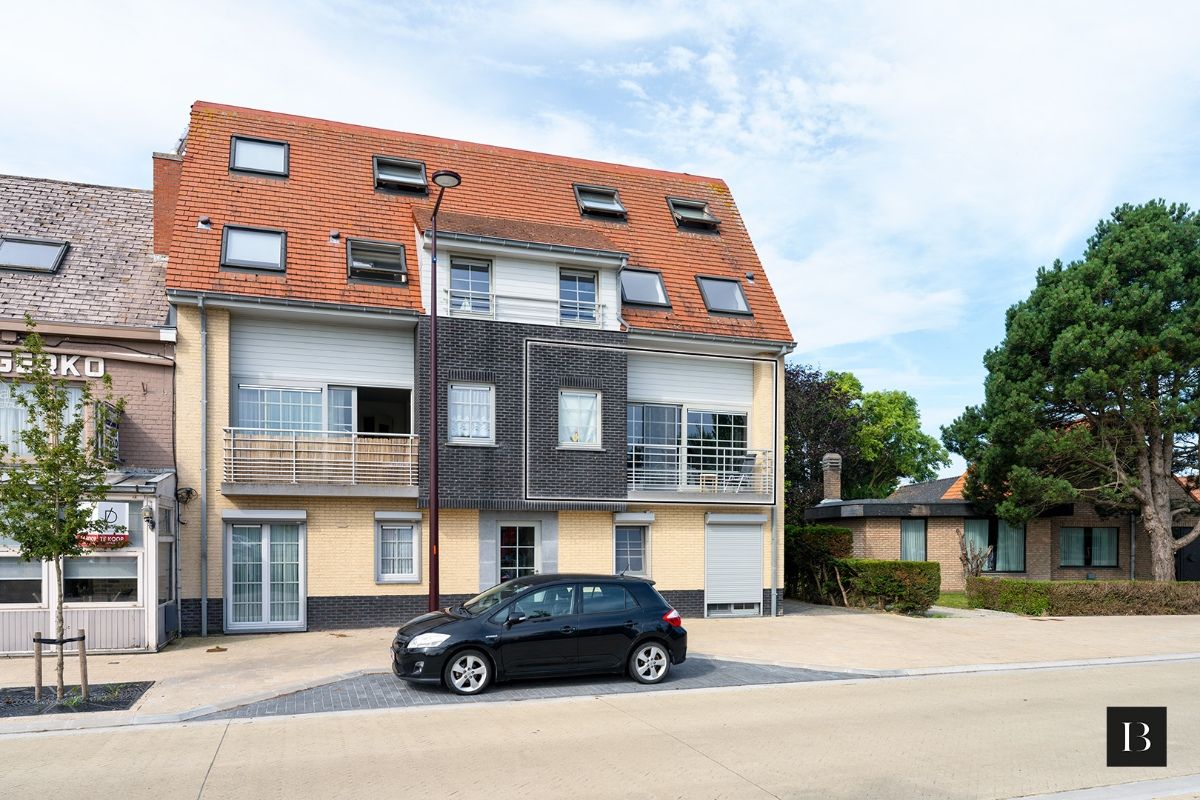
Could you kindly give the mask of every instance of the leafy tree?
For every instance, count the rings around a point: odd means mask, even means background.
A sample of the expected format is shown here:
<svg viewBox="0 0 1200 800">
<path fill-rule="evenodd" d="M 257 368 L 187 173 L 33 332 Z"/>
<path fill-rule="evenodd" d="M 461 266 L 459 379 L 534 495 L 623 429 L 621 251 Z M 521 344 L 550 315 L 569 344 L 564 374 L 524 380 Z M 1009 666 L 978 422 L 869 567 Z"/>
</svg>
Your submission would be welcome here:
<svg viewBox="0 0 1200 800">
<path fill-rule="evenodd" d="M 922 432 L 916 399 L 901 391 L 864 392 L 861 382 L 851 372 L 823 372 L 811 366 L 788 364 L 785 377 L 785 475 L 788 485 L 786 500 L 792 522 L 801 523 L 803 510 L 823 500 L 823 478 L 820 462 L 825 453 L 836 452 L 842 455 L 843 496 L 848 499 L 886 496 L 896 489 L 901 479 L 926 480 L 936 477 L 938 467 L 948 465 L 948 454 L 936 439 Z"/>
<path fill-rule="evenodd" d="M 857 432 L 858 422 L 857 396 L 854 387 L 836 373 L 825 374 L 809 365 L 788 364 L 785 371 L 785 453 L 786 507 L 795 524 L 802 524 L 804 510 L 823 500 L 823 480 L 820 462 L 825 453 L 838 452 L 843 456 L 843 464 L 858 458 Z"/>
<path fill-rule="evenodd" d="M 919 412 L 916 399 L 905 392 L 897 390 L 886 390 L 862 394 L 861 419 L 858 431 L 859 459 L 850 465 L 848 498 L 884 497 L 896 490 L 902 478 L 918 482 L 936 479 L 939 468 L 950 466 L 949 454 L 938 440 L 921 430 Z"/>
<path fill-rule="evenodd" d="M 53 377 L 42 340 L 30 318 L 26 319 L 28 330 L 23 345 L 14 351 L 14 359 L 27 369 L 18 381 L 0 381 L 0 391 L 9 391 L 17 406 L 25 412 L 26 422 L 17 437 L 21 447 L 15 448 L 0 443 L 0 460 L 5 478 L 0 483 L 0 536 L 17 541 L 22 560 L 52 561 L 57 585 L 56 638 L 64 638 L 63 597 L 63 559 L 87 553 L 86 537 L 119 531 L 94 515 L 92 508 L 106 497 L 106 448 L 92 448 L 87 440 L 84 411 L 92 405 L 93 395 L 86 382 L 82 388 L 82 399 L 73 405 L 66 381 Z M 57 701 L 64 699 L 64 648 L 59 644 L 57 655 Z M 106 401 L 111 401 L 111 384 L 105 380 Z M 120 414 L 124 403 L 108 404 Z"/>
<path fill-rule="evenodd" d="M 1005 340 L 983 358 L 988 371 L 983 405 L 969 408 L 942 433 L 945 443 L 972 463 L 965 489 L 967 496 L 1013 523 L 1026 520 L 1054 505 L 1079 500 L 1095 502 L 1103 511 L 1137 511 L 1149 536 L 1154 579 L 1162 581 L 1174 579 L 1174 553 L 1200 536 L 1200 527 L 1177 539 L 1172 536 L 1172 521 L 1195 506 L 1184 499 L 1175 475 L 1189 474 L 1185 482 L 1194 488 L 1200 402 L 1200 219 L 1185 206 L 1156 201 L 1139 206 L 1123 205 L 1099 223 L 1080 260 L 1040 269 L 1030 297 L 1008 309 Z"/>
</svg>

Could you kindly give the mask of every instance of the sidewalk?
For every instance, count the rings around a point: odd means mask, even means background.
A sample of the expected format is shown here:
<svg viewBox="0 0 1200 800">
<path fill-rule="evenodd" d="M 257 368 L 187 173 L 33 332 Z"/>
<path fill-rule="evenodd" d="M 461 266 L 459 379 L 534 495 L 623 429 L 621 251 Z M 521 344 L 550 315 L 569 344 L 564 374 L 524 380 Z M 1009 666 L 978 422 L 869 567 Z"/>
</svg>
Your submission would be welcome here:
<svg viewBox="0 0 1200 800">
<path fill-rule="evenodd" d="M 874 674 L 913 674 L 1100 661 L 1105 659 L 1136 660 L 1200 654 L 1200 616 L 1032 618 L 1004 615 L 962 618 L 916 618 L 862 611 L 787 604 L 790 614 L 777 618 L 686 620 L 690 654 L 829 671 Z M 130 711 L 14 718 L 0 722 L 0 732 L 48 730 L 186 719 L 366 673 L 388 671 L 392 627 L 292 634 L 188 637 L 155 654 L 96 656 L 89 658 L 89 677 L 93 684 L 150 680 L 156 683 Z M 32 680 L 32 661 L 28 658 L 0 658 L 0 687 L 29 686 Z M 68 658 L 67 682 L 77 682 L 77 664 Z M 46 680 L 53 680 L 52 660 L 46 659 Z"/>
</svg>

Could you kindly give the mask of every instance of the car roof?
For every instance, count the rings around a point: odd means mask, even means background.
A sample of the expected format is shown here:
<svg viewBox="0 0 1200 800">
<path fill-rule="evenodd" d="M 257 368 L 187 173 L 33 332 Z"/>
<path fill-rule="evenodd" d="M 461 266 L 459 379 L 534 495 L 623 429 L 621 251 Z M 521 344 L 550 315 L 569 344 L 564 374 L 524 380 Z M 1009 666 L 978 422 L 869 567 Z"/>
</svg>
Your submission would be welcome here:
<svg viewBox="0 0 1200 800">
<path fill-rule="evenodd" d="M 550 573 L 525 576 L 518 580 L 531 585 L 539 585 L 553 582 L 594 580 L 612 582 L 621 582 L 653 584 L 652 580 L 634 576 L 593 573 Z"/>
</svg>

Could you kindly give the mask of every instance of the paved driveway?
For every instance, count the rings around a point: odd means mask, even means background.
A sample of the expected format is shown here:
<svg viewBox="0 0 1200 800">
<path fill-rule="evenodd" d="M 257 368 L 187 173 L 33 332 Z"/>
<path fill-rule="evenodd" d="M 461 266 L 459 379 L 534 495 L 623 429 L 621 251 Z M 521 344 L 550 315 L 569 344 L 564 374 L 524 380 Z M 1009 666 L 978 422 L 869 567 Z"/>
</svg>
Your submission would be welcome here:
<svg viewBox="0 0 1200 800">
<path fill-rule="evenodd" d="M 823 681 L 862 677 L 843 673 L 751 664 L 693 657 L 674 668 L 662 684 L 647 686 L 621 676 L 591 676 L 583 678 L 529 681 L 500 684 L 477 696 L 467 697 L 453 694 L 440 688 L 408 684 L 389 673 L 364 675 L 246 705 L 200 719 L 239 719 L 324 712 L 466 703 L 609 695 L 690 689 Z"/>
</svg>

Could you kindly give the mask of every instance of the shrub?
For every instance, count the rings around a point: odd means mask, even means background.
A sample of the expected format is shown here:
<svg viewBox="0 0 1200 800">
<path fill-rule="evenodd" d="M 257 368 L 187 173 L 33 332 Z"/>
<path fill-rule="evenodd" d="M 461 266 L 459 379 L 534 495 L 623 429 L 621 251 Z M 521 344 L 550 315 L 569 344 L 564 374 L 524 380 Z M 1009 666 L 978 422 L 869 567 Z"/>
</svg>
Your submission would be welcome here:
<svg viewBox="0 0 1200 800">
<path fill-rule="evenodd" d="M 1055 616 L 1109 615 L 1200 614 L 1200 584 L 1188 583 L 1141 581 L 1035 581 L 993 578 L 972 578 L 967 580 L 968 600 L 972 607 L 1035 615 L 1047 614 Z"/>
<path fill-rule="evenodd" d="M 785 527 L 785 592 L 788 596 L 816 603 L 835 604 L 840 595 L 834 574 L 833 565 L 836 560 L 851 556 L 853 543 L 851 530 L 825 525 L 790 525 Z"/>
<path fill-rule="evenodd" d="M 968 604 L 973 608 L 982 608 L 1029 615 L 1041 615 L 1046 613 L 1050 604 L 1048 587 L 1051 582 L 973 577 L 966 577 L 966 589 Z"/>
<path fill-rule="evenodd" d="M 941 580 L 939 563 L 924 562 L 856 559 L 840 559 L 836 565 L 846 592 L 846 599 L 850 605 L 870 606 L 907 613 L 921 613 L 929 609 L 939 596 Z"/>
</svg>

